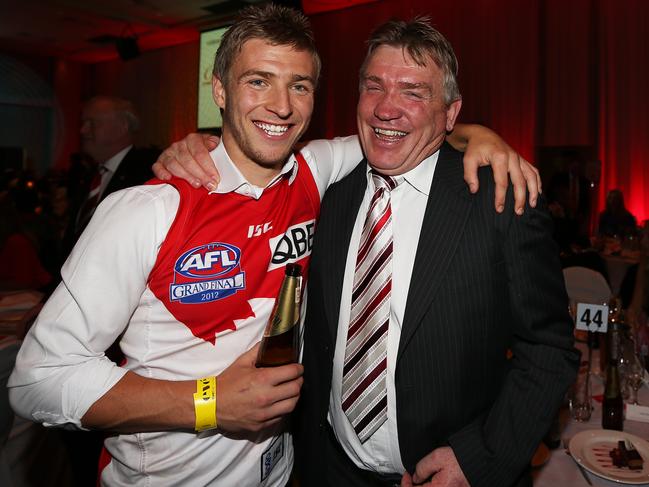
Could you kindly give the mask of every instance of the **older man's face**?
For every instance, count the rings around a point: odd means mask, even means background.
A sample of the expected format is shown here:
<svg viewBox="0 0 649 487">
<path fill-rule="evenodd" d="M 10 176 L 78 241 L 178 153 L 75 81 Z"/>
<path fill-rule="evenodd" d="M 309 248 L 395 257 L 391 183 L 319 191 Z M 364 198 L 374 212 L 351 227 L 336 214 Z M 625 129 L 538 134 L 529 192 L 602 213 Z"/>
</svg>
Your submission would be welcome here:
<svg viewBox="0 0 649 487">
<path fill-rule="evenodd" d="M 82 115 L 82 122 L 80 130 L 82 150 L 93 158 L 96 162 L 103 163 L 124 145 L 124 141 L 128 134 L 128 125 L 125 118 L 119 114 L 113 103 L 108 100 L 98 99 L 90 102 L 84 107 Z"/>
<path fill-rule="evenodd" d="M 357 111 L 357 121 L 360 140 L 369 163 L 374 168 L 387 175 L 403 174 L 416 166 L 440 147 L 447 131 L 452 130 L 461 106 L 460 99 L 449 106 L 444 103 L 442 73 L 432 59 L 427 59 L 427 66 L 419 66 L 401 47 L 380 46 L 373 54 L 361 76 L 360 95 Z"/>
</svg>

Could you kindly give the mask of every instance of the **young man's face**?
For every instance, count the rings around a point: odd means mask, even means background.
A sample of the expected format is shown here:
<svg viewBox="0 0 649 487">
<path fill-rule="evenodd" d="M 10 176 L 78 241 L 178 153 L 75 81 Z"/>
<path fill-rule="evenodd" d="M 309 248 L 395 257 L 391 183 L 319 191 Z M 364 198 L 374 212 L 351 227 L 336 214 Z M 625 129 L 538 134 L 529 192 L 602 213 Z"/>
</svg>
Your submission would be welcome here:
<svg viewBox="0 0 649 487">
<path fill-rule="evenodd" d="M 213 77 L 213 95 L 218 106 L 224 110 L 223 141 L 230 157 L 238 165 L 256 164 L 266 168 L 279 169 L 286 161 L 294 145 L 308 127 L 313 110 L 315 83 L 315 71 L 312 55 L 306 51 L 296 50 L 286 45 L 272 45 L 261 39 L 251 39 L 244 44 L 233 64 L 226 81 Z"/>
<path fill-rule="evenodd" d="M 402 174 L 413 168 L 437 150 L 444 140 L 447 131 L 452 130 L 462 102 L 456 101 L 447 106 L 444 101 L 443 74 L 431 58 L 427 60 L 427 66 L 419 66 L 401 47 L 381 46 L 374 51 L 361 76 L 359 101 L 357 109 L 357 122 L 360 141 L 369 164 L 383 174 L 394 175 Z"/>
</svg>

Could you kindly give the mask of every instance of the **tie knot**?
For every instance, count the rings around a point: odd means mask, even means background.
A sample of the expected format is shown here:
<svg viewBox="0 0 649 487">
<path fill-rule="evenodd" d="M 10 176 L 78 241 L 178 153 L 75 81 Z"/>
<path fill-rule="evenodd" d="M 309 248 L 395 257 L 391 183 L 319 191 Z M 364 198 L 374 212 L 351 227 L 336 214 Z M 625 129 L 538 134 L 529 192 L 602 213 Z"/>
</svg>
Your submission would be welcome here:
<svg viewBox="0 0 649 487">
<path fill-rule="evenodd" d="M 397 180 L 390 176 L 384 175 L 373 170 L 371 172 L 374 184 L 376 189 L 384 189 L 390 191 L 394 189 L 398 184 Z"/>
</svg>

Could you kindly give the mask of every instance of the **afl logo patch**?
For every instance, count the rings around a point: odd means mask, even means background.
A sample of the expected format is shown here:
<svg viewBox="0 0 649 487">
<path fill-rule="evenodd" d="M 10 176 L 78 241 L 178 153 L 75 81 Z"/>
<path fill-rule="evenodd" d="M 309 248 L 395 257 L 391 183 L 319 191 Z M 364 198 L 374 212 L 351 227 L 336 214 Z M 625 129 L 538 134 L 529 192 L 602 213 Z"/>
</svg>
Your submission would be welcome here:
<svg viewBox="0 0 649 487">
<path fill-rule="evenodd" d="M 190 304 L 213 301 L 225 298 L 245 288 L 245 272 L 241 272 L 240 265 L 241 250 L 233 245 L 221 242 L 214 242 L 193 248 L 183 253 L 176 261 L 174 265 L 174 281 L 170 286 L 170 301 L 178 301 L 184 304 Z"/>
</svg>

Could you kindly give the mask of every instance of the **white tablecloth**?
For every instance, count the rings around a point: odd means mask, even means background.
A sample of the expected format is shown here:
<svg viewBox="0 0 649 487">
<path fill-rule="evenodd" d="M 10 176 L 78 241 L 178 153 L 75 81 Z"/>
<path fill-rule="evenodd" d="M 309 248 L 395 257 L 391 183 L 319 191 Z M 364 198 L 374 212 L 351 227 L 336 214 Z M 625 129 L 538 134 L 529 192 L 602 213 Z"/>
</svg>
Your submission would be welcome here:
<svg viewBox="0 0 649 487">
<path fill-rule="evenodd" d="M 577 487 L 588 486 L 571 457 L 564 452 L 563 444 L 557 449 L 552 451 L 550 459 L 544 466 L 533 471 L 535 487 Z M 568 411 L 562 411 L 561 417 L 564 428 L 561 435 L 562 439 L 569 439 L 577 433 L 582 431 L 594 429 L 601 429 L 601 404 L 593 399 L 594 409 L 590 422 L 580 423 L 570 419 Z M 625 420 L 624 425 L 624 431 L 649 441 L 649 423 Z M 598 375 L 599 367 L 599 352 L 594 350 L 591 383 L 593 394 L 602 394 L 604 386 L 602 378 Z M 607 486 L 620 486 L 620 483 L 607 480 L 586 471 L 594 487 Z M 649 407 L 649 390 L 646 385 L 639 390 L 639 404 Z M 577 348 L 584 348 L 581 343 Z M 649 483 L 642 485 L 649 486 Z"/>
</svg>

